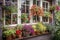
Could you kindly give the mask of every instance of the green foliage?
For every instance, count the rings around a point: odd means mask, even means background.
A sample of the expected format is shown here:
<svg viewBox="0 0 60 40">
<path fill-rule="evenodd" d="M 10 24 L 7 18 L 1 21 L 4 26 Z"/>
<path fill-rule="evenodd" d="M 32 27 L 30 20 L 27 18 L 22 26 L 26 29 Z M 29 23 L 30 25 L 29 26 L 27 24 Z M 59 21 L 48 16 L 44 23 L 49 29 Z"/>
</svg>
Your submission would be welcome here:
<svg viewBox="0 0 60 40">
<path fill-rule="evenodd" d="M 12 29 L 10 30 L 3 31 L 3 37 L 7 37 L 10 36 L 15 33 L 15 30 Z"/>
<path fill-rule="evenodd" d="M 58 29 L 55 33 L 53 39 L 54 40 L 60 40 L 60 29 Z"/>
<path fill-rule="evenodd" d="M 49 12 L 44 12 L 44 16 L 49 17 L 51 16 L 51 13 Z"/>
<path fill-rule="evenodd" d="M 26 13 L 22 13 L 21 17 L 22 21 L 26 23 L 27 21 L 28 23 L 28 15 Z"/>
<path fill-rule="evenodd" d="M 55 14 L 55 24 L 56 26 L 60 26 L 60 11 L 57 11 Z"/>
<path fill-rule="evenodd" d="M 50 10 L 55 10 L 56 8 L 56 6 L 52 5 L 54 6 L 50 6 Z"/>
<path fill-rule="evenodd" d="M 23 30 L 21 29 L 23 28 L 21 24 L 18 24 L 16 28 L 17 29 Z"/>
<path fill-rule="evenodd" d="M 42 32 L 43 32 L 47 30 L 45 25 L 44 25 L 41 23 L 37 23 L 36 26 L 36 30 Z"/>
<path fill-rule="evenodd" d="M 3 9 L 6 11 L 13 13 L 17 12 L 17 8 L 14 6 L 3 6 Z"/>
</svg>

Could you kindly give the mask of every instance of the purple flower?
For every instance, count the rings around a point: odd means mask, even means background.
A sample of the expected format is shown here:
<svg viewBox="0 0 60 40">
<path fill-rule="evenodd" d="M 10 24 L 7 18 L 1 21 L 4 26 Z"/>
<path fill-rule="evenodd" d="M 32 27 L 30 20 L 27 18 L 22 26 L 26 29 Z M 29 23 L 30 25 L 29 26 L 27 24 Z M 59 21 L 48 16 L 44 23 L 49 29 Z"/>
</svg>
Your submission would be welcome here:
<svg viewBox="0 0 60 40">
<path fill-rule="evenodd" d="M 32 25 L 24 25 L 23 28 L 25 31 L 29 31 L 30 33 L 34 33 L 34 28 L 33 30 Z"/>
</svg>

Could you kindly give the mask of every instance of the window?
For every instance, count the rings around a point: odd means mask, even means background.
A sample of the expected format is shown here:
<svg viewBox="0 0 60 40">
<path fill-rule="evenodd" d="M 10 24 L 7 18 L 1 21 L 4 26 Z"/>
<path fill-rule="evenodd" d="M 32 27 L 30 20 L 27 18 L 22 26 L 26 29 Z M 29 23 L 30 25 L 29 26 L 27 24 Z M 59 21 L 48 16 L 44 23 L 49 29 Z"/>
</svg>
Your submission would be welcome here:
<svg viewBox="0 0 60 40">
<path fill-rule="evenodd" d="M 60 6 L 60 1 L 58 1 L 58 5 Z"/>
<path fill-rule="evenodd" d="M 43 8 L 45 12 L 48 12 L 49 10 L 49 2 L 47 1 L 43 1 Z M 42 17 L 43 22 L 48 22 L 48 20 L 49 22 L 48 17 Z"/>
<path fill-rule="evenodd" d="M 39 22 L 40 21 L 40 17 L 37 15 L 35 16 L 33 16 L 33 20 L 34 24 L 35 22 Z M 33 0 L 33 5 L 36 4 L 38 6 L 40 6 L 40 0 Z"/>
<path fill-rule="evenodd" d="M 47 22 L 48 21 L 48 17 L 43 17 L 42 20 L 43 18 L 43 22 Z"/>
<path fill-rule="evenodd" d="M 12 11 L 16 11 L 16 12 L 13 13 L 7 10 L 5 10 L 4 19 L 5 19 L 4 22 L 5 25 L 17 24 L 17 10 L 18 9 Z M 9 2 L 5 2 L 6 6 L 6 9 L 9 5 L 10 9 L 13 4 L 16 9 L 17 7 L 17 5 L 15 5 L 10 2 L 8 3 Z M 14 8 L 13 7 L 13 9 L 14 9 Z"/>
<path fill-rule="evenodd" d="M 43 7 L 44 11 L 49 11 L 49 2 L 47 1 L 43 1 Z"/>
<path fill-rule="evenodd" d="M 27 15 L 26 19 L 23 21 L 22 17 L 21 19 L 21 23 L 25 23 L 23 22 L 26 21 L 26 23 L 29 23 L 30 22 L 28 18 L 29 18 L 29 12 L 30 0 L 21 0 L 21 15 L 26 14 Z"/>
<path fill-rule="evenodd" d="M 33 4 L 37 4 L 35 5 L 40 6 L 40 0 L 33 0 Z"/>
</svg>

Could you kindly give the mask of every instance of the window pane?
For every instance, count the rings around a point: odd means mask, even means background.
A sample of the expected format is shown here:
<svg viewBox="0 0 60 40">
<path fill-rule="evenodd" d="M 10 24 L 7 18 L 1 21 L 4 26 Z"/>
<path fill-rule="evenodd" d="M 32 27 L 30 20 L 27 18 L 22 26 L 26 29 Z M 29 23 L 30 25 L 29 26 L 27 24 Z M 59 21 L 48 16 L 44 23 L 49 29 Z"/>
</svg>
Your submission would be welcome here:
<svg viewBox="0 0 60 40">
<path fill-rule="evenodd" d="M 29 3 L 30 0 L 26 0 L 26 5 L 29 5 L 30 1 Z"/>
<path fill-rule="evenodd" d="M 33 0 L 33 4 L 36 4 L 36 0 Z"/>
<path fill-rule="evenodd" d="M 5 16 L 5 24 L 7 25 L 11 24 L 11 13 L 6 11 Z"/>
<path fill-rule="evenodd" d="M 17 0 L 12 0 L 12 2 L 17 2 Z"/>
<path fill-rule="evenodd" d="M 37 1 L 37 6 L 40 6 L 40 1 Z"/>
<path fill-rule="evenodd" d="M 21 4 L 21 12 L 22 14 L 21 14 L 21 17 L 23 17 L 23 18 L 21 18 L 21 23 L 24 23 L 25 22 L 25 23 L 29 23 L 28 17 L 29 18 L 29 5 L 30 5 L 30 2 L 29 2 L 30 0 L 22 0 L 22 4 Z M 25 15 L 24 16 L 22 16 L 23 14 L 26 14 L 26 16 Z M 25 16 L 26 18 L 24 18 Z"/>
<path fill-rule="evenodd" d="M 43 2 L 43 8 L 45 8 L 45 2 Z"/>
<path fill-rule="evenodd" d="M 48 8 L 48 3 L 46 3 L 46 8 Z"/>
<path fill-rule="evenodd" d="M 43 17 L 42 20 L 43 18 L 43 22 L 48 22 L 48 17 Z"/>
<path fill-rule="evenodd" d="M 21 0 L 21 3 L 22 5 L 26 3 L 26 0 Z"/>
<path fill-rule="evenodd" d="M 9 0 L 4 0 L 7 1 L 11 1 Z"/>
<path fill-rule="evenodd" d="M 21 13 L 25 13 L 26 12 L 25 9 L 25 5 L 21 5 Z"/>
<path fill-rule="evenodd" d="M 6 6 L 10 6 L 11 4 L 11 2 L 5 2 Z"/>
<path fill-rule="evenodd" d="M 17 24 L 17 14 L 13 14 L 12 17 L 13 17 L 12 20 L 12 24 Z"/>
<path fill-rule="evenodd" d="M 40 21 L 40 17 L 37 15 L 35 16 L 33 16 L 33 22 L 39 22 Z"/>
<path fill-rule="evenodd" d="M 58 1 L 59 6 L 60 5 L 60 1 Z"/>
<path fill-rule="evenodd" d="M 26 12 L 27 13 L 29 14 L 29 6 L 26 6 L 26 10 L 25 8 Z"/>
</svg>

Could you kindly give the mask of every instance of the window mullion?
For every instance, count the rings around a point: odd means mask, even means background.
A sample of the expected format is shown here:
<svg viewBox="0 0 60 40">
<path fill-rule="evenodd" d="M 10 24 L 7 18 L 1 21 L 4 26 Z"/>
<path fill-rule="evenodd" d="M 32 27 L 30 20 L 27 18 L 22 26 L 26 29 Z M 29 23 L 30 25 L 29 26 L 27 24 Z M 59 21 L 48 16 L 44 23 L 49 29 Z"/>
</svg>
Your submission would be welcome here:
<svg viewBox="0 0 60 40">
<path fill-rule="evenodd" d="M 12 25 L 13 15 L 13 14 L 11 14 L 11 23 Z"/>
</svg>

